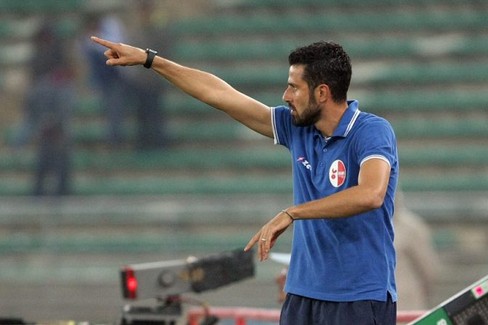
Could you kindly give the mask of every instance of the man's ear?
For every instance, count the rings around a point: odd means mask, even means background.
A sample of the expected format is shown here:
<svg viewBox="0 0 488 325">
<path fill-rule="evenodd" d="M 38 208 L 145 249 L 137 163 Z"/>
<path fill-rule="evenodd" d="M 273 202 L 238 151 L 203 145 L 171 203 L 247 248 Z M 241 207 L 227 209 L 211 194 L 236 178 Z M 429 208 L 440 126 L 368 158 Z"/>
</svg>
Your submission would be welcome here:
<svg viewBox="0 0 488 325">
<path fill-rule="evenodd" d="M 331 99 L 331 95 L 329 86 L 325 84 L 320 84 L 316 89 L 316 94 L 317 102 L 322 103 L 326 102 L 327 100 Z"/>
</svg>

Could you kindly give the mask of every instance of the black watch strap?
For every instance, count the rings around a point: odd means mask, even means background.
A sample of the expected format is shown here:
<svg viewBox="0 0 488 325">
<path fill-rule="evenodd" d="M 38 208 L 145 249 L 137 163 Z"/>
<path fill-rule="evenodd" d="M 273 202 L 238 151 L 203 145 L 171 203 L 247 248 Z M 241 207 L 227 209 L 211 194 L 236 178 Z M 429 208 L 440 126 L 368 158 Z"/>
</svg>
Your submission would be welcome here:
<svg viewBox="0 0 488 325">
<path fill-rule="evenodd" d="M 157 51 L 148 48 L 144 51 L 147 53 L 147 57 L 145 62 L 143 66 L 148 69 L 151 68 L 152 64 L 154 59 L 157 54 Z"/>
</svg>

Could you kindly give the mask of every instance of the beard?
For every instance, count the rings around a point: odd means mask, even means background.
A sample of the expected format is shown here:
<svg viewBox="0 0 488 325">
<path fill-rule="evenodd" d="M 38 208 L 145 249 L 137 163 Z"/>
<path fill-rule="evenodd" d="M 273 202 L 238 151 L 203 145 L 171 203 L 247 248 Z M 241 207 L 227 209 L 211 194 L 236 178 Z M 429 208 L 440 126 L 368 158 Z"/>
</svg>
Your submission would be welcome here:
<svg viewBox="0 0 488 325">
<path fill-rule="evenodd" d="M 321 111 L 319 106 L 316 102 L 315 100 L 311 99 L 307 108 L 300 114 L 298 113 L 296 109 L 293 109 L 296 115 L 292 115 L 292 121 L 295 126 L 304 127 L 313 125 L 319 120 Z"/>
</svg>

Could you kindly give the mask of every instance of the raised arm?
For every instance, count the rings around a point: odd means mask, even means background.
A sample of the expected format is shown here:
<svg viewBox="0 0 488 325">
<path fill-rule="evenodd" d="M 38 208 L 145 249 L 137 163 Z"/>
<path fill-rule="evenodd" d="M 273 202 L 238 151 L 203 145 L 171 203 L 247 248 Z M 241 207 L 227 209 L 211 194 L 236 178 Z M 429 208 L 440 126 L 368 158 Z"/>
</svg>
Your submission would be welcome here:
<svg viewBox="0 0 488 325">
<path fill-rule="evenodd" d="M 152 64 L 151 68 L 181 90 L 199 100 L 226 113 L 233 118 L 253 130 L 267 137 L 273 137 L 270 108 L 262 103 L 238 91 L 221 79 L 212 74 L 206 72 L 181 65 L 157 55 Z M 107 41 L 93 36 L 91 39 L 95 42 L 106 47 L 105 56 L 108 58 L 107 65 L 114 66 L 127 66 L 142 65 L 146 62 L 147 54 L 144 50 L 129 45 Z"/>
</svg>

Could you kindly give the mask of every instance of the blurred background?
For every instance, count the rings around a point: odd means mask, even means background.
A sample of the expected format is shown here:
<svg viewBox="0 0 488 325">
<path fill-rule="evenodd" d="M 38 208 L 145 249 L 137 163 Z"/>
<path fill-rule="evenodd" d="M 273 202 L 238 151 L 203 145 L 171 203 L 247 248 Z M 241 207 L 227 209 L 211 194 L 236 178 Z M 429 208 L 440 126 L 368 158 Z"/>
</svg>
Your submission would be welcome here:
<svg viewBox="0 0 488 325">
<path fill-rule="evenodd" d="M 352 58 L 353 74 L 349 98 L 359 99 L 362 109 L 390 119 L 398 137 L 401 172 L 402 205 L 416 220 L 398 240 L 403 260 L 412 259 L 413 266 L 402 277 L 410 287 L 423 280 L 422 305 L 400 303 L 400 310 L 431 308 L 488 273 L 488 5 L 487 1 L 427 0 L 182 0 L 178 1 L 54 0 L 0 0 L 0 266 L 0 317 L 21 317 L 30 321 L 68 319 L 115 323 L 125 302 L 121 295 L 119 269 L 125 264 L 196 257 L 242 247 L 267 219 L 291 204 L 291 169 L 287 151 L 254 134 L 222 114 L 188 97 L 147 70 L 136 67 L 121 69 L 105 67 L 102 48 L 89 43 L 90 34 L 154 50 L 178 62 L 212 72 L 242 91 L 272 106 L 280 105 L 288 74 L 287 55 L 293 48 L 319 40 L 332 40 L 342 44 Z M 194 296 L 212 305 L 279 308 L 276 278 L 283 266 L 271 261 L 257 264 L 255 278 Z M 287 231 L 275 247 L 275 252 L 289 252 L 291 237 Z M 426 246 L 413 239 L 421 235 Z M 431 269 L 415 274 L 429 264 Z M 429 251 L 428 257 L 415 258 Z"/>
</svg>

